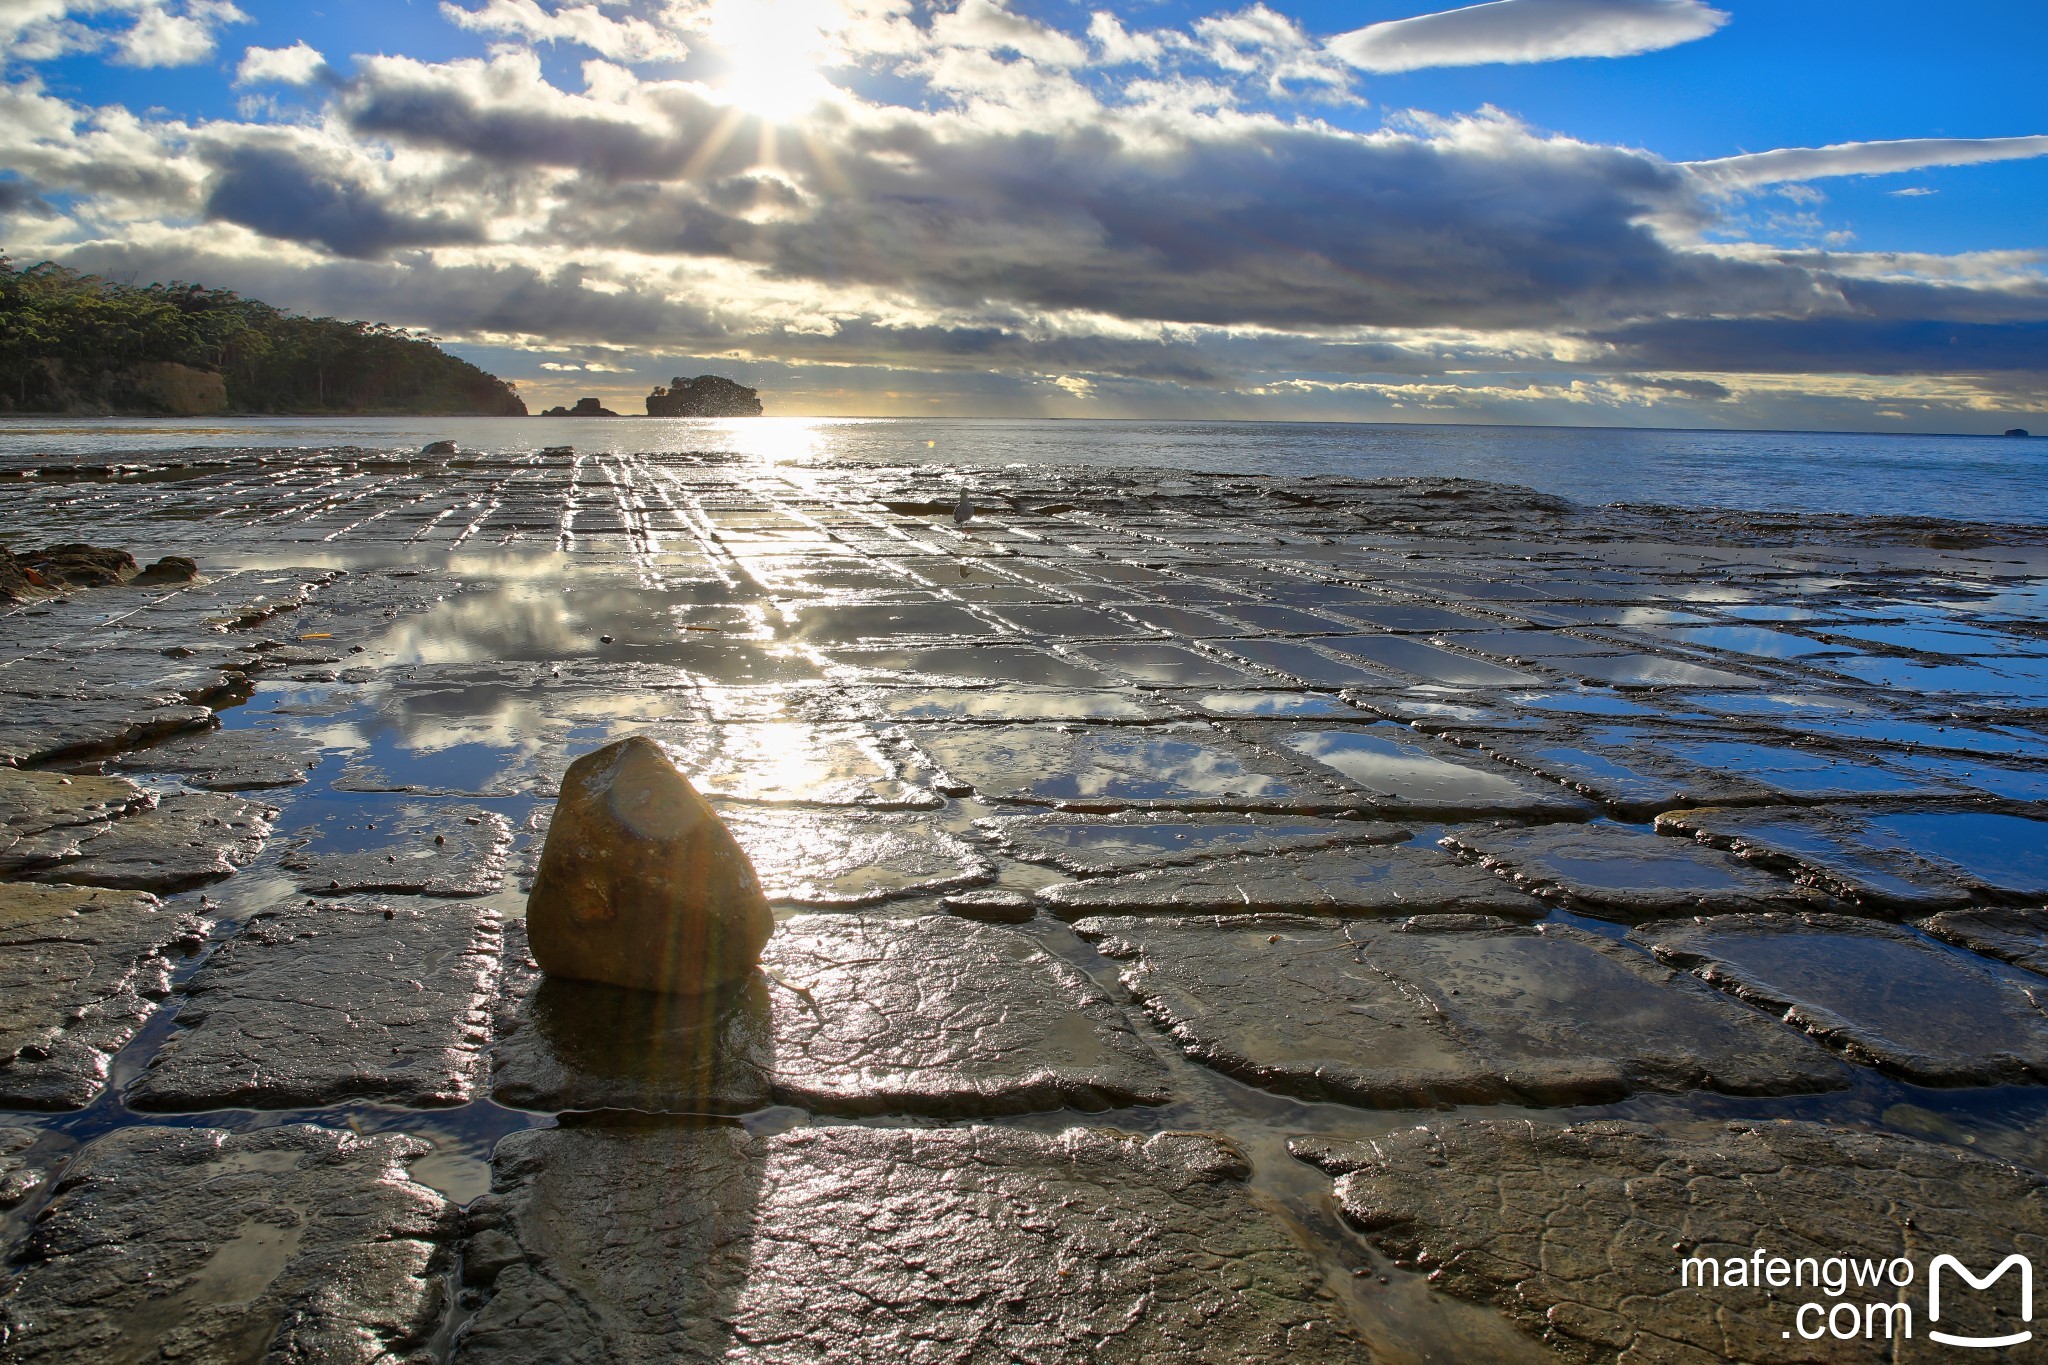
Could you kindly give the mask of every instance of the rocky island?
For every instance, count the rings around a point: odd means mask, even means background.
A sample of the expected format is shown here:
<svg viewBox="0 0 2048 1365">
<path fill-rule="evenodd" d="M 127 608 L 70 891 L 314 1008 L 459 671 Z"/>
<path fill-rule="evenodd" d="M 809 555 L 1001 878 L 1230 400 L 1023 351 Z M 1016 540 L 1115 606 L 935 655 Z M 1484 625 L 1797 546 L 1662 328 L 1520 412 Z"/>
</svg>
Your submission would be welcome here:
<svg viewBox="0 0 2048 1365">
<path fill-rule="evenodd" d="M 690 379 L 676 377 L 667 388 L 656 386 L 646 399 L 647 415 L 661 417 L 725 417 L 762 415 L 763 409 L 757 390 L 714 375 L 703 375 Z"/>
<path fill-rule="evenodd" d="M 545 417 L 618 417 L 618 413 L 603 406 L 600 399 L 593 397 L 585 397 L 578 400 L 573 407 L 556 406 L 545 410 L 538 415 Z"/>
</svg>

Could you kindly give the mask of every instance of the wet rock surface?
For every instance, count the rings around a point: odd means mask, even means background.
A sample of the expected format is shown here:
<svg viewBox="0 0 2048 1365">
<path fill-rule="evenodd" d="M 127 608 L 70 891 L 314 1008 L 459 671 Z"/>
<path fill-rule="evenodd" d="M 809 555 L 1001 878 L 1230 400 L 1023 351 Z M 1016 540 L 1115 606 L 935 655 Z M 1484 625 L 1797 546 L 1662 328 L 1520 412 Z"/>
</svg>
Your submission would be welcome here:
<svg viewBox="0 0 2048 1365">
<path fill-rule="evenodd" d="M 0 882 L 0 1001 L 0 1106 L 25 1109 L 70 1109 L 88 1105 L 104 1085 L 111 1055 L 128 1042 L 169 991 L 172 964 L 203 937 L 204 922 L 188 909 L 173 909 L 144 894 Z"/>
<path fill-rule="evenodd" d="M 506 1015 L 494 1053 L 493 1089 L 501 1102 L 560 1109 L 619 1109 L 682 1114 L 738 1114 L 774 1101 L 826 1113 L 985 1116 L 1071 1108 L 1091 1111 L 1163 1102 L 1168 1096 L 1167 1074 L 1122 1009 L 1088 978 L 1019 933 L 943 915 L 896 920 L 803 914 L 782 922 L 763 957 L 764 975 L 716 996 L 666 996 L 528 974 L 509 983 Z"/>
<path fill-rule="evenodd" d="M 40 1136 L 32 1129 L 8 1126 L 0 1128 L 0 1210 L 10 1209 L 22 1203 L 44 1179 L 44 1172 L 26 1156 Z"/>
<path fill-rule="evenodd" d="M 407 1178 L 405 1164 L 428 1146 L 404 1135 L 365 1137 L 304 1124 L 241 1134 L 214 1128 L 133 1127 L 101 1137 L 70 1163 L 22 1252 L 16 1278 L 0 1302 L 10 1360 L 137 1362 L 163 1359 L 388 1362 L 418 1360 L 441 1315 L 440 1269 L 446 1261 L 454 1211 L 441 1196 Z"/>
<path fill-rule="evenodd" d="M 1984 897 L 2048 898 L 2048 820 L 1983 810 L 1873 811 L 1842 809 L 1753 811 L 1710 809 L 1676 811 L 1658 818 L 1658 829 L 1731 850 L 1760 864 L 1781 868 L 1844 899 L 1882 909 L 1928 911 Z"/>
<path fill-rule="evenodd" d="M 222 880 L 256 857 L 270 836 L 275 808 L 228 796 L 203 793 L 171 793 L 132 808 L 53 860 L 24 868 L 19 875 L 32 880 L 167 894 Z"/>
<path fill-rule="evenodd" d="M 1059 816 L 1033 816 L 987 819 L 979 824 L 1011 856 L 1051 866 L 1073 876 L 1102 876 L 1215 859 L 1344 846 L 1404 843 L 1413 837 L 1409 830 L 1383 822 L 1326 820 L 1252 815 L 1194 817 L 1140 814 L 1088 819 Z"/>
<path fill-rule="evenodd" d="M 1543 904 L 1483 870 L 1432 849 L 1401 845 L 1229 860 L 1055 885 L 1040 892 L 1041 902 L 1062 918 L 1139 912 L 1236 914 L 1265 911 L 1340 915 L 1433 912 L 1497 915 L 1533 919 L 1543 915 Z"/>
<path fill-rule="evenodd" d="M 1849 1057 L 1925 1085 L 1961 1085 L 2048 1080 L 2048 1009 L 2038 979 L 1993 962 L 1954 955 L 1905 929 L 1881 922 L 1810 913 L 1743 915 L 1645 925 L 1631 933 L 1659 958 L 1784 1019 Z"/>
<path fill-rule="evenodd" d="M 364 1098 L 425 1107 L 461 1103 L 476 1090 L 499 964 L 500 930 L 497 913 L 481 905 L 434 901 L 363 900 L 322 902 L 259 915 L 205 963 L 186 988 L 175 1031 L 131 1093 L 131 1103 L 150 1110 L 192 1110 L 224 1107 L 299 1108 Z"/>
<path fill-rule="evenodd" d="M 1919 928 L 1939 939 L 2048 976 L 2048 909 L 1987 908 L 1978 910 L 1944 911 L 1921 922 Z"/>
<path fill-rule="evenodd" d="M 1516 828 L 1458 827 L 1441 841 L 1445 847 L 1478 858 L 1482 865 L 1544 900 L 1593 915 L 1614 918 L 1646 918 L 1692 911 L 1716 913 L 1835 905 L 1831 899 L 1721 852 L 1684 839 L 1661 838 L 1649 829 L 1604 823 Z"/>
<path fill-rule="evenodd" d="M 760 973 L 724 992 L 693 997 L 545 976 L 530 956 L 523 923 L 506 925 L 506 956 L 490 1058 L 491 1094 L 501 1104 L 542 1111 L 614 1110 L 699 1115 L 736 1115 L 760 1109 L 772 1102 L 775 1058 L 772 983 Z"/>
<path fill-rule="evenodd" d="M 1484 1118 L 1645 1122 L 1670 1142 L 1706 1140 L 1729 1118 L 1885 1129 L 2048 1170 L 2048 1089 L 2030 1068 L 2048 794 L 2048 539 L 2037 529 L 1575 505 L 1472 481 L 1300 481 L 1136 470 L 979 470 L 966 527 L 933 470 L 711 454 L 469 450 L 453 458 L 362 450 L 172 452 L 83 461 L 0 450 L 2 525 L 201 564 L 0 607 L 0 879 L 88 873 L 163 889 L 161 906 L 111 914 L 135 893 L 48 881 L 28 890 L 100 904 L 0 944 L 27 1044 L 1 1066 L 0 1128 L 41 1134 L 27 1153 L 46 1178 L 0 1219 L 0 1256 L 11 1257 L 85 1143 L 200 1106 L 209 1126 L 254 1131 L 286 1117 L 429 1137 L 414 1177 L 466 1202 L 503 1133 L 564 1120 L 563 1134 L 609 1131 L 626 1116 L 720 1115 L 770 1154 L 857 1115 L 868 1124 L 763 1203 L 725 1203 L 722 1156 L 548 1174 L 534 1258 L 478 1229 L 464 1249 L 479 1289 L 530 1260 L 535 1299 L 500 1291 L 475 1322 L 425 1274 L 407 1291 L 441 1303 L 430 1346 L 407 1330 L 352 1338 L 364 1359 L 515 1349 L 582 1318 L 767 1359 L 876 1356 L 1315 1358 L 1314 1312 L 1357 1329 L 1342 1358 L 1517 1360 L 1551 1348 L 1391 1264 L 1334 1222 L 1320 1177 L 1284 1153 L 1288 1138 L 1384 1142 L 1444 1096 L 1497 1107 Z M 790 919 L 737 991 L 675 997 L 541 977 L 516 931 L 518 884 L 495 882 L 499 862 L 535 871 L 565 774 L 577 757 L 637 734 L 672 747 Z M 1129 1131 L 1213 1128 L 1249 1173 L 1198 1199 L 1144 1195 L 1147 1285 L 1012 1251 L 1002 1214 L 956 1218 L 948 1192 L 999 1168 L 1030 1246 L 1139 1246 L 1093 1212 L 1159 1186 L 1120 1156 L 1082 1181 L 1044 1146 L 1077 1123 Z M 1855 917 L 1797 919 L 1794 967 L 1710 945 L 1755 982 L 1718 991 L 1624 935 L 1835 904 Z M 690 1202 L 784 1210 L 710 1245 L 646 1232 Z M 971 1121 L 1034 1154 L 981 1165 L 934 1155 Z M 1617 1205 L 1552 1220 L 1591 1247 L 1633 1246 Z M 809 1272 L 739 1250 L 772 1223 Z M 120 1264 L 92 1260 L 93 1303 L 129 1303 Z M 660 1190 L 620 1190 L 597 1171 L 669 1170 Z M 1684 1358 L 1649 1326 L 1618 1355 Z M 754 1294 L 755 1318 L 679 1313 Z M 1283 1264 L 1312 1297 L 1249 1280 Z M 863 1259 L 879 1226 L 902 1261 Z M 351 1199 L 344 1163 L 321 1191 Z"/>
<path fill-rule="evenodd" d="M 317 751 L 279 731 L 213 730 L 187 737 L 178 737 L 120 757 L 114 765 L 123 772 L 166 774 L 182 778 L 187 785 L 206 790 L 228 792 L 294 787 L 307 782 L 307 774 L 319 761 Z"/>
<path fill-rule="evenodd" d="M 23 765 L 121 749 L 185 731 L 202 729 L 213 720 L 213 712 L 205 706 L 181 704 L 147 695 L 131 697 L 89 697 L 72 700 L 18 694 L 7 690 L 5 674 L 0 674 L 0 701 L 6 708 L 0 723 L 0 761 Z"/>
<path fill-rule="evenodd" d="M 1826 1359 L 1940 1360 L 1956 1351 L 1928 1340 L 1925 1287 L 1851 1291 L 1856 1301 L 1905 1299 L 1917 1314 L 1913 1339 L 1874 1332 L 1868 1350 L 1794 1335 L 1798 1302 L 1845 1303 L 1814 1287 L 1819 1263 L 1855 1247 L 1858 1258 L 1910 1258 L 1917 1279 L 1936 1254 L 1951 1254 L 1979 1271 L 2016 1252 L 2036 1256 L 2048 1233 L 2048 1182 L 2032 1171 L 1896 1135 L 1843 1131 L 1805 1122 L 1740 1123 L 1700 1136 L 1678 1136 L 1633 1123 L 1547 1124 L 1491 1119 L 1434 1123 L 1363 1142 L 1298 1139 L 1295 1154 L 1332 1174 L 1342 1214 L 1388 1256 L 1426 1272 L 1441 1291 L 1495 1307 L 1567 1360 L 1801 1362 Z M 1937 1328 L 1960 1336 L 2005 1337 L 2016 1325 L 1998 1297 L 1969 1293 L 1951 1276 Z M 1721 1286 L 1721 1264 L 1757 1251 L 1788 1261 L 1813 1259 L 1804 1290 Z M 1682 1284 L 1681 1264 L 1688 1257 L 1712 1259 L 1716 1288 Z"/>
<path fill-rule="evenodd" d="M 493 1193 L 468 1210 L 465 1268 L 490 1294 L 456 1347 L 456 1361 L 762 1360 L 1017 1358 L 1051 1361 L 1355 1361 L 1362 1348 L 1294 1240 L 1247 1197 L 1243 1155 L 1203 1133 L 1133 1135 L 1079 1128 L 1052 1135 L 982 1127 L 916 1131 L 822 1127 L 763 1137 L 723 1127 L 575 1128 L 521 1134 L 499 1145 Z"/>
<path fill-rule="evenodd" d="M 1107 956 L 1126 962 L 1122 981 L 1194 1059 L 1250 1083 L 1303 1098 L 1387 1108 L 1484 1103 L 1573 1104 L 1614 1099 L 1638 1090 L 1714 1089 L 1737 1094 L 1780 1094 L 1828 1090 L 1846 1083 L 1844 1069 L 1812 1046 L 1763 1017 L 1729 1005 L 1641 953 L 1567 926 L 1523 928 L 1486 915 L 1421 916 L 1397 925 L 1358 922 L 1336 925 L 1282 916 L 1253 915 L 1223 919 L 1089 919 L 1075 927 Z"/>
<path fill-rule="evenodd" d="M 786 988 L 775 1002 L 775 1075 L 779 1099 L 832 1113 L 1002 1114 L 1061 1108 L 1092 1110 L 1162 1102 L 1167 1097 L 1166 1074 L 1122 1010 L 1086 976 L 1052 956 L 1024 935 L 947 916 L 891 921 L 850 921 L 828 916 L 800 916 L 782 923 L 764 961 Z"/>
<path fill-rule="evenodd" d="M 77 858 L 82 844 L 106 832 L 115 820 L 147 808 L 149 799 L 142 789 L 122 779 L 70 777 L 60 774 L 0 768 L 0 876 L 18 876 L 28 870 Z"/>
<path fill-rule="evenodd" d="M 839 908 L 876 904 L 911 894 L 932 894 L 973 886 L 995 875 L 987 860 L 961 839 L 931 828 L 928 822 L 914 817 L 728 807 L 721 816 L 758 873 L 765 896 L 778 903 Z"/>
<path fill-rule="evenodd" d="M 280 857 L 279 866 L 297 875 L 299 888 L 307 893 L 332 895 L 379 892 L 445 897 L 484 896 L 496 891 L 505 883 L 509 851 L 514 840 L 510 822 L 501 814 L 465 804 L 409 804 L 382 819 L 366 820 L 361 831 L 346 825 L 341 829 L 314 827 L 296 832 L 305 844 Z M 332 849 L 334 843 L 368 845 L 346 851 Z"/>
<path fill-rule="evenodd" d="M 989 726 L 951 730 L 920 728 L 913 732 L 916 743 L 962 787 L 988 799 L 1051 805 L 1078 811 L 1157 808 L 1334 811 L 1364 804 L 1275 755 L 1261 754 L 1208 727 L 1149 728 L 1132 732 L 1100 728 Z"/>
</svg>

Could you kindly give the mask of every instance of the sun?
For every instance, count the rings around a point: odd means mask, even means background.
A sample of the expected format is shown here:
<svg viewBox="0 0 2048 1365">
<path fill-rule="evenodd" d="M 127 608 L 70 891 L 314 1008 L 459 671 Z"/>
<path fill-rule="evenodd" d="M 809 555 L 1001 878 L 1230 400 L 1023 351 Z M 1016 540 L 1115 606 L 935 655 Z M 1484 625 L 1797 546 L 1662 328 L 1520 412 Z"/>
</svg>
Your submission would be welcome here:
<svg viewBox="0 0 2048 1365">
<path fill-rule="evenodd" d="M 829 52 L 829 36 L 843 21 L 843 10 L 832 0 L 714 0 L 709 34 L 730 67 L 719 89 L 735 107 L 774 123 L 796 118 L 827 97 L 833 88 L 818 70 Z"/>
</svg>

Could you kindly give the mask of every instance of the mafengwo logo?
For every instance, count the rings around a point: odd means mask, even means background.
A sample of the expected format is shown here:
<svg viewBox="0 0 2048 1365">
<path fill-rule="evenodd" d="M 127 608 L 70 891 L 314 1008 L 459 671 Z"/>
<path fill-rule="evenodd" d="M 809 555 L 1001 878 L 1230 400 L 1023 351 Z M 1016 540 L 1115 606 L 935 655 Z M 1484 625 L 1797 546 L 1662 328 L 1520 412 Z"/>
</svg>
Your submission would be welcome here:
<svg viewBox="0 0 2048 1365">
<path fill-rule="evenodd" d="M 1928 1341 L 1961 1349 L 2003 1349 L 2032 1341 L 2034 1267 L 2025 1255 L 2013 1253 L 1980 1275 L 1953 1254 L 1938 1254 L 1927 1263 L 1924 1275 L 1911 1259 L 1783 1257 L 1758 1247 L 1746 1257 L 1688 1257 L 1679 1266 L 1682 1287 L 1727 1291 L 1794 1291 L 1786 1305 L 1792 1319 L 1781 1335 L 1804 1340 L 1869 1341 L 1911 1339 L 1922 1326 Z M 1983 1318 L 1983 1313 L 1966 1314 L 1963 1296 L 1998 1294 L 1991 1313 L 2019 1329 L 1988 1334 L 1943 1329 L 1944 1312 L 1952 1328 L 1961 1316 Z M 1916 1298 L 1924 1306 L 1925 1318 L 1916 1321 Z M 2016 1317 L 2006 1305 L 2015 1298 Z M 1924 1297 L 1914 1289 L 1924 1284 Z"/>
</svg>

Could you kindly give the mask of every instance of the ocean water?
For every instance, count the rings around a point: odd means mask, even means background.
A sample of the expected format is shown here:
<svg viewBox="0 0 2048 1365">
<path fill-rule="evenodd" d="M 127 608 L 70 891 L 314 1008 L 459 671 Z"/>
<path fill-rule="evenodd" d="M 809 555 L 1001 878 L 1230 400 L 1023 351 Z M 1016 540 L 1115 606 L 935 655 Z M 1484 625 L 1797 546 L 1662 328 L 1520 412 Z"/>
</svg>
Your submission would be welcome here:
<svg viewBox="0 0 2048 1365">
<path fill-rule="evenodd" d="M 466 448 L 521 452 L 561 443 L 596 452 L 703 450 L 740 453 L 774 463 L 863 462 L 1000 468 L 1008 465 L 1159 469 L 1297 477 L 1457 476 L 1517 484 L 1591 504 L 1622 502 L 1782 511 L 1898 515 L 2048 524 L 2048 440 L 1990 437 L 1443 425 L 1026 419 L 809 418 L 705 419 L 302 418 L 200 419 L 44 419 L 0 418 L 0 459 L 101 457 L 182 448 L 357 446 L 412 450 L 434 439 L 453 438 Z"/>
</svg>

